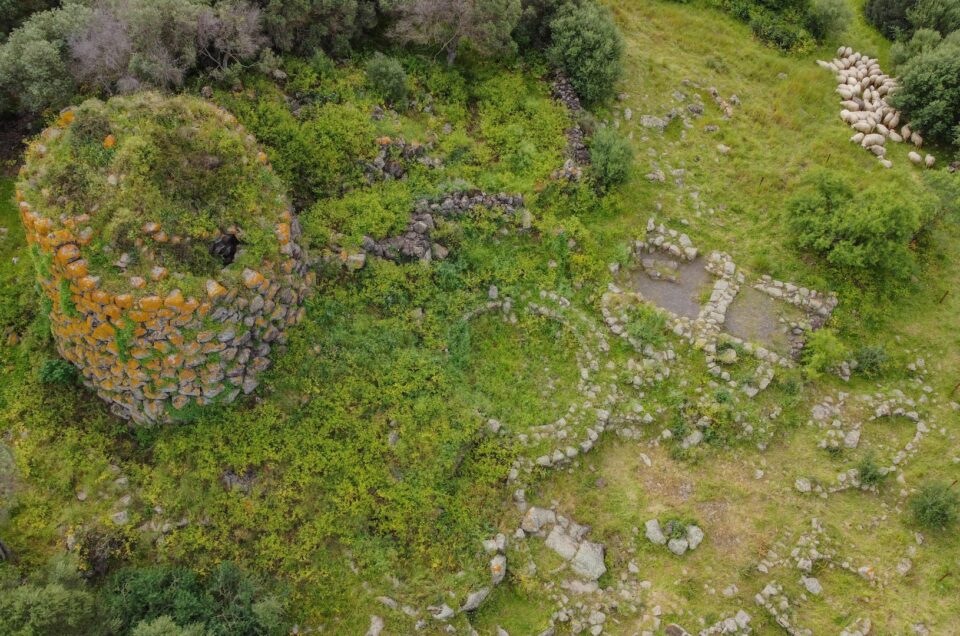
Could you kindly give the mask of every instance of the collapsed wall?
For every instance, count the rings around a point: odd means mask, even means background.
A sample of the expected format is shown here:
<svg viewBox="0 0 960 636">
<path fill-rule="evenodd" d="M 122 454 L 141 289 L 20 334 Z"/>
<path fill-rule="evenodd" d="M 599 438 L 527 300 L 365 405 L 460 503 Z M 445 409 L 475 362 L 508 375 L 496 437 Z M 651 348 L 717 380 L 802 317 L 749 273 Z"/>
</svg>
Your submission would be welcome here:
<svg viewBox="0 0 960 636">
<path fill-rule="evenodd" d="M 227 403 L 254 389 L 274 347 L 285 342 L 287 328 L 303 318 L 302 301 L 313 280 L 300 245 L 300 227 L 264 154 L 231 114 L 205 101 L 186 97 L 166 98 L 150 93 L 102 102 L 95 99 L 67 110 L 30 145 L 17 187 L 17 198 L 44 304 L 59 353 L 80 370 L 85 384 L 110 404 L 113 413 L 145 425 L 187 418 L 192 407 Z"/>
</svg>

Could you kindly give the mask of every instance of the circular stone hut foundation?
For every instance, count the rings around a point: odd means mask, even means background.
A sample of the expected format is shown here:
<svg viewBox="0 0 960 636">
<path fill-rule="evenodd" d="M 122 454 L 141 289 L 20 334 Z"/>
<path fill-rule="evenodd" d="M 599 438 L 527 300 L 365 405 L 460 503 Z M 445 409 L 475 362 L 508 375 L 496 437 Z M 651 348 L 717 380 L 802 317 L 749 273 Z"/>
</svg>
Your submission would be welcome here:
<svg viewBox="0 0 960 636">
<path fill-rule="evenodd" d="M 286 329 L 303 317 L 302 300 L 314 281 L 299 243 L 300 229 L 267 158 L 232 115 L 210 103 L 187 97 L 168 98 L 149 93 L 102 102 L 94 99 L 65 112 L 29 146 L 17 189 L 17 198 L 44 303 L 59 352 L 81 371 L 85 384 L 110 403 L 113 413 L 145 425 L 187 419 L 193 407 L 228 403 L 258 386 L 258 374 L 268 367 L 271 348 L 286 341 Z"/>
</svg>

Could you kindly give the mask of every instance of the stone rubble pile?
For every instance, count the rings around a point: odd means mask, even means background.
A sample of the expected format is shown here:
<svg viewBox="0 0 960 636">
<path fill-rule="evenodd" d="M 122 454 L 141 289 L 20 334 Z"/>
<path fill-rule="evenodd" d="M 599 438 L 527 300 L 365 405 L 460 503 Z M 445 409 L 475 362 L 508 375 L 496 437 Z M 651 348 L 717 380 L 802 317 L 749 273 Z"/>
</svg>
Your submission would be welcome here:
<svg viewBox="0 0 960 636">
<path fill-rule="evenodd" d="M 400 180 L 406 176 L 408 163 L 415 162 L 430 168 L 440 168 L 443 164 L 441 159 L 428 156 L 428 152 L 433 149 L 433 144 L 429 142 L 425 144 L 415 141 L 409 142 L 402 138 L 393 138 L 386 136 L 377 139 L 378 151 L 376 156 L 363 167 L 368 183 L 387 180 Z"/>
<path fill-rule="evenodd" d="M 838 49 L 836 58 L 831 61 L 818 60 L 816 64 L 835 73 L 838 84 L 837 90 L 842 100 L 841 119 L 857 132 L 850 139 L 876 156 L 884 167 L 890 168 L 893 163 L 886 158 L 886 142 L 901 143 L 906 141 L 921 149 L 923 142 L 920 133 L 907 123 L 902 121 L 901 113 L 887 103 L 887 98 L 896 91 L 897 80 L 882 72 L 878 60 L 864 55 L 847 46 Z M 912 163 L 933 167 L 936 158 L 928 154 L 924 157 L 915 152 L 910 152 L 909 157 Z"/>
<path fill-rule="evenodd" d="M 650 519 L 645 524 L 645 537 L 652 543 L 656 545 L 664 545 L 673 553 L 678 556 L 685 554 L 688 550 L 693 551 L 700 545 L 705 537 L 704 532 L 695 524 L 684 525 L 674 520 L 668 521 L 662 528 L 658 519 Z"/>
<path fill-rule="evenodd" d="M 567 145 L 566 149 L 567 159 L 562 167 L 553 174 L 553 179 L 566 179 L 577 182 L 582 176 L 584 167 L 590 165 L 590 153 L 585 141 L 585 134 L 578 121 L 583 112 L 580 100 L 572 84 L 562 73 L 555 73 L 551 85 L 552 94 L 555 99 L 565 106 L 571 118 L 571 125 L 566 129 Z"/>
<path fill-rule="evenodd" d="M 435 221 L 437 217 L 451 219 L 465 214 L 476 208 L 495 209 L 501 210 L 505 216 L 511 217 L 520 212 L 524 228 L 528 228 L 532 221 L 524 205 L 523 196 L 518 194 L 498 193 L 490 194 L 475 190 L 451 193 L 436 201 L 424 199 L 418 201 L 407 227 L 401 235 L 376 240 L 368 236 L 363 237 L 362 246 L 364 253 L 396 262 L 419 260 L 423 261 L 442 260 L 448 256 L 449 250 L 439 243 L 432 241 L 431 234 L 436 226 Z M 348 266 L 357 270 L 365 264 L 365 257 L 357 257 L 351 262 L 348 255 Z"/>
<path fill-rule="evenodd" d="M 300 245 L 301 227 L 282 194 L 278 193 L 276 209 L 251 211 L 251 215 L 271 225 L 280 258 L 238 272 L 228 264 L 209 278 L 153 266 L 149 281 L 140 276 L 128 276 L 125 283 L 107 282 L 103 254 L 108 249 L 99 247 L 88 213 L 70 216 L 59 211 L 34 209 L 24 198 L 35 184 L 34 166 L 40 166 L 47 149 L 44 143 L 55 143 L 72 120 L 69 110 L 28 149 L 16 197 L 28 244 L 47 265 L 37 268 L 38 284 L 48 304 L 53 333 L 59 353 L 80 370 L 85 385 L 110 404 L 114 415 L 145 425 L 175 421 L 177 414 L 188 406 L 228 403 L 258 387 L 258 375 L 270 365 L 271 349 L 286 342 L 286 330 L 305 315 L 301 304 L 316 278 Z M 148 263 L 156 262 L 156 250 L 185 243 L 187 239 L 147 217 L 140 229 L 138 260 Z M 249 163 L 271 169 L 266 156 L 230 113 L 207 104 L 207 117 L 216 118 L 240 139 L 245 140 Z M 197 293 L 185 293 L 170 282 L 171 278 L 198 287 Z M 244 228 L 231 228 L 227 235 L 242 246 Z M 131 256 L 121 253 L 115 266 L 125 274 Z M 218 229 L 216 241 L 224 240 L 224 232 Z"/>
<path fill-rule="evenodd" d="M 903 470 L 909 460 L 916 454 L 925 435 L 931 431 L 931 426 L 918 412 L 922 404 L 895 388 L 887 394 L 880 393 L 856 395 L 857 401 L 871 413 L 865 420 L 845 415 L 849 394 L 841 391 L 834 397 L 829 395 L 821 402 L 813 406 L 808 424 L 816 426 L 824 432 L 817 447 L 828 450 L 854 449 L 859 447 L 864 426 L 881 418 L 902 417 L 914 424 L 914 435 L 903 447 L 895 450 L 891 456 L 880 454 L 880 473 L 887 475 L 897 475 L 897 482 L 903 483 Z M 876 491 L 876 487 L 862 484 L 858 468 L 850 468 L 839 473 L 835 485 L 824 486 L 807 478 L 799 478 L 795 487 L 801 492 L 817 494 L 822 497 L 853 488 Z M 900 496 L 909 494 L 903 489 Z"/>
</svg>

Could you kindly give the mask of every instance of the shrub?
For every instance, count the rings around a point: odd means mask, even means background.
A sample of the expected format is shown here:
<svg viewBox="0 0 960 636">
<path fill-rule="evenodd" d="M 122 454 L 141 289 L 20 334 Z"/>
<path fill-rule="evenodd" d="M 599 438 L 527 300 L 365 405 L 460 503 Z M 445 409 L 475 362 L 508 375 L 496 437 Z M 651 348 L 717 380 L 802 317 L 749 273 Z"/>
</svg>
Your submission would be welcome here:
<svg viewBox="0 0 960 636">
<path fill-rule="evenodd" d="M 551 23 L 552 41 L 548 54 L 554 64 L 565 72 L 581 98 L 587 102 L 597 102 L 611 95 L 623 72 L 622 59 L 624 48 L 622 37 L 609 10 L 594 3 L 589 2 L 579 5 L 570 4 L 563 7 Z"/>
<path fill-rule="evenodd" d="M 0 633 L 13 635 L 82 634 L 95 633 L 95 597 L 86 587 L 78 575 L 75 560 L 65 556 L 52 562 L 48 568 L 28 583 L 6 589 L 0 584 Z"/>
<path fill-rule="evenodd" d="M 935 482 L 923 486 L 909 501 L 909 508 L 915 521 L 922 526 L 931 529 L 944 529 L 954 524 L 960 514 L 960 497 L 948 484 L 941 482 Z"/>
<path fill-rule="evenodd" d="M 36 14 L 0 48 L 0 89 L 15 97 L 15 107 L 34 113 L 66 105 L 80 89 L 94 89 L 107 93 L 130 92 L 146 87 L 170 88 L 182 85 L 188 74 L 200 67 L 208 67 L 220 79 L 239 63 L 253 60 L 261 50 L 264 39 L 261 34 L 258 10 L 244 0 L 221 2 L 210 8 L 200 0 L 102 0 L 95 3 L 69 3 L 58 9 Z"/>
<path fill-rule="evenodd" d="M 907 11 L 907 15 L 914 29 L 926 28 L 936 30 L 943 36 L 960 29 L 960 0 L 919 0 Z"/>
<path fill-rule="evenodd" d="M 523 0 L 521 14 L 517 25 L 513 33 L 513 39 L 522 50 L 546 48 L 549 44 L 551 39 L 551 32 L 550 25 L 559 10 L 566 5 L 571 4 L 574 0 Z"/>
<path fill-rule="evenodd" d="M 203 625 L 208 635 L 257 634 L 285 634 L 282 622 L 283 612 L 273 597 L 265 596 L 262 590 L 236 566 L 228 562 L 218 565 L 206 579 L 200 579 L 192 570 L 174 566 L 156 566 L 119 570 L 103 588 L 104 608 L 106 618 L 114 622 L 123 633 L 144 622 L 154 622 L 163 617 L 178 626 Z M 163 632 L 145 631 L 150 634 Z"/>
<path fill-rule="evenodd" d="M 0 0 L 0 40 L 20 25 L 31 15 L 38 12 L 50 9 L 59 4 L 59 0 Z"/>
<path fill-rule="evenodd" d="M 626 328 L 629 335 L 645 345 L 649 344 L 655 347 L 661 346 L 666 342 L 665 333 L 667 326 L 667 322 L 663 314 L 653 308 L 646 305 L 641 305 L 631 308 L 628 314 L 629 319 Z"/>
<path fill-rule="evenodd" d="M 47 108 L 59 108 L 68 104 L 76 93 L 76 85 L 68 64 L 70 39 L 84 27 L 92 13 L 88 7 L 78 4 L 69 4 L 63 8 L 35 14 L 20 28 L 16 30 L 0 48 L 0 91 L 8 95 L 14 108 L 38 114 Z"/>
<path fill-rule="evenodd" d="M 439 47 L 445 51 L 448 66 L 452 66 L 462 46 L 466 45 L 482 55 L 504 55 L 516 53 L 516 45 L 510 36 L 521 16 L 520 0 L 490 0 L 467 2 L 463 0 L 406 0 L 395 4 L 396 20 L 390 35 L 400 42 Z"/>
<path fill-rule="evenodd" d="M 910 21 L 907 16 L 907 12 L 916 4 L 918 0 L 868 0 L 864 8 L 867 20 L 889 39 L 897 39 L 904 35 L 909 35 L 913 29 Z"/>
<path fill-rule="evenodd" d="M 337 56 L 345 56 L 351 51 L 351 42 L 377 25 L 377 0 L 256 0 L 256 4 L 261 8 L 264 28 L 274 47 L 282 52 L 292 52 L 308 55 L 321 48 Z"/>
<path fill-rule="evenodd" d="M 904 64 L 917 55 L 936 48 L 942 40 L 940 33 L 931 29 L 918 29 L 909 41 L 900 41 L 896 42 L 892 45 L 890 54 L 893 67 L 897 69 Z"/>
<path fill-rule="evenodd" d="M 821 170 L 808 177 L 804 189 L 787 201 L 786 224 L 798 248 L 816 253 L 841 272 L 854 275 L 866 280 L 905 279 L 915 270 L 915 259 L 909 244 L 933 217 L 934 208 L 927 198 L 919 200 L 908 199 L 890 184 L 877 184 L 857 195 L 843 178 Z"/>
<path fill-rule="evenodd" d="M 749 22 L 752 32 L 761 40 L 767 42 L 784 51 L 802 50 L 812 45 L 812 37 L 797 18 L 790 19 L 786 16 L 767 9 L 753 11 L 749 12 Z"/>
<path fill-rule="evenodd" d="M 848 350 L 831 329 L 821 329 L 812 333 L 808 338 L 803 350 L 803 356 L 805 364 L 804 370 L 810 378 L 815 378 L 825 372 L 833 370 L 842 362 L 847 359 Z"/>
<path fill-rule="evenodd" d="M 78 375 L 76 368 L 68 362 L 59 358 L 45 360 L 40 366 L 38 370 L 38 378 L 43 384 L 66 385 L 73 385 L 77 381 Z"/>
<path fill-rule="evenodd" d="M 811 0 L 807 18 L 807 26 L 812 35 L 819 41 L 823 41 L 838 36 L 846 30 L 853 18 L 852 12 L 846 0 Z"/>
<path fill-rule="evenodd" d="M 891 99 L 891 103 L 902 111 L 915 128 L 921 131 L 929 139 L 949 144 L 955 142 L 960 122 L 960 43 L 951 38 L 934 48 L 920 53 L 904 64 L 900 72 L 900 88 Z"/>
<path fill-rule="evenodd" d="M 865 456 L 859 463 L 857 468 L 859 479 L 862 485 L 869 486 L 878 486 L 883 482 L 886 477 L 886 472 L 876 461 L 874 454 L 870 453 Z"/>
<path fill-rule="evenodd" d="M 601 189 L 606 189 L 614 185 L 622 183 L 628 178 L 634 158 L 632 146 L 614 127 L 607 126 L 597 130 L 590 142 L 590 155 L 593 173 Z"/>
<path fill-rule="evenodd" d="M 384 55 L 378 52 L 367 62 L 365 69 L 368 82 L 377 93 L 389 103 L 398 105 L 406 99 L 408 94 L 406 74 L 400 62 L 393 58 Z"/>
<path fill-rule="evenodd" d="M 883 346 L 863 346 L 856 352 L 855 359 L 857 362 L 857 371 L 867 377 L 876 377 L 882 374 L 885 370 L 889 360 L 889 356 Z"/>
<path fill-rule="evenodd" d="M 185 627 L 178 626 L 169 616 L 163 616 L 151 621 L 143 621 L 136 625 L 130 633 L 133 636 L 206 636 L 206 631 L 202 625 L 192 625 Z"/>
</svg>

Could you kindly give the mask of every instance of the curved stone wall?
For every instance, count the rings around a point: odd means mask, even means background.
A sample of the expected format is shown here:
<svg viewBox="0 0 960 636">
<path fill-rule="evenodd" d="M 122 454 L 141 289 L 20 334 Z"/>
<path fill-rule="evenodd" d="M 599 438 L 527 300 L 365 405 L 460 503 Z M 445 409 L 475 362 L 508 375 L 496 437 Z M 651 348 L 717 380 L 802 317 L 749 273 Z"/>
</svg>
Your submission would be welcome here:
<svg viewBox="0 0 960 636">
<path fill-rule="evenodd" d="M 104 282 L 98 271 L 106 266 L 102 247 L 90 224 L 90 214 L 69 215 L 55 210 L 40 210 L 28 202 L 48 144 L 53 144 L 72 120 L 69 110 L 31 145 L 16 193 L 21 217 L 36 267 L 37 278 L 59 353 L 81 371 L 85 384 L 110 404 L 115 415 L 143 424 L 168 422 L 188 417 L 191 407 L 230 402 L 242 393 L 250 393 L 258 385 L 258 374 L 268 367 L 271 348 L 286 341 L 285 330 L 303 317 L 302 301 L 313 280 L 298 242 L 301 228 L 282 197 L 277 211 L 265 211 L 274 227 L 279 258 L 237 271 L 225 266 L 219 275 L 200 278 L 153 267 L 149 277 L 130 276 L 126 286 Z M 141 230 L 146 243 L 173 241 L 179 238 L 158 223 L 145 218 Z M 211 112 L 246 138 L 246 134 L 230 114 L 208 104 Z M 203 291 L 185 295 L 176 283 L 190 277 L 190 288 Z M 265 155 L 255 148 L 250 159 L 268 168 Z"/>
</svg>

